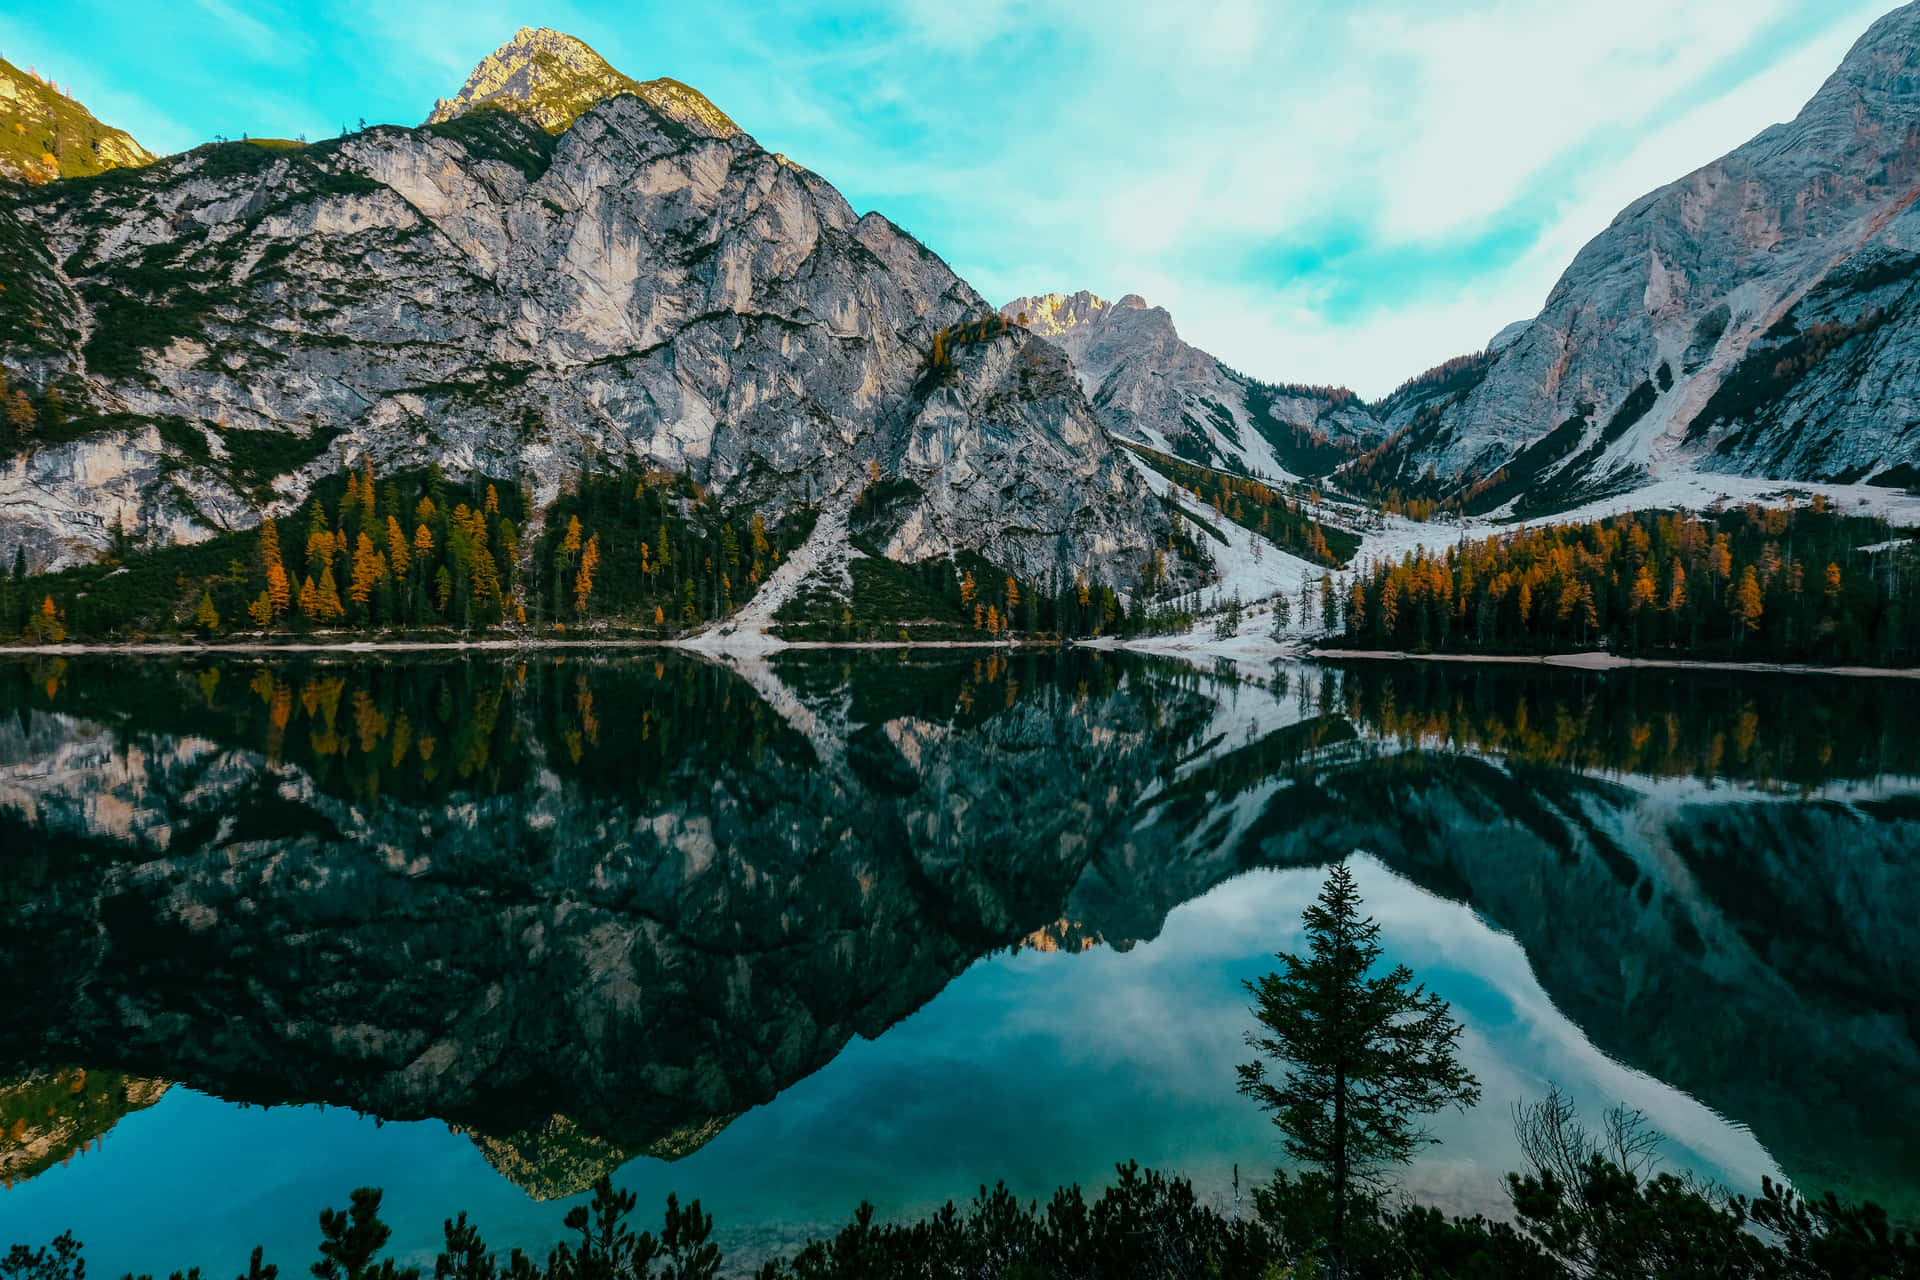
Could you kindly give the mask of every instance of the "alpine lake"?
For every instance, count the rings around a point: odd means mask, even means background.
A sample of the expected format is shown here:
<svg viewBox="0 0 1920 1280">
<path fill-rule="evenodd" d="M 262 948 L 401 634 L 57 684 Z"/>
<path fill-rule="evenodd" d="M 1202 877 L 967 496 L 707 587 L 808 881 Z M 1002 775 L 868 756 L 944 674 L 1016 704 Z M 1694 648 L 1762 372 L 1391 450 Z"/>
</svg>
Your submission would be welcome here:
<svg viewBox="0 0 1920 1280">
<path fill-rule="evenodd" d="M 1504 1172 L 1520 1166 L 1512 1110 L 1558 1086 L 1591 1122 L 1615 1104 L 1643 1111 L 1670 1165 L 1749 1191 L 1765 1176 L 1879 1201 L 1906 1222 L 1920 1217 L 1920 681 L 1779 674 L 1374 662 L 1217 669 L 1093 650 L 800 650 L 720 661 L 668 650 L 437 654 L 0 658 L 0 1247 L 75 1232 L 92 1273 L 244 1270 L 251 1247 L 304 1275 L 320 1212 L 363 1184 L 383 1187 L 393 1257 L 430 1266 L 445 1219 L 465 1209 L 495 1244 L 542 1254 L 593 1179 L 610 1172 L 653 1223 L 668 1191 L 703 1201 L 732 1262 L 790 1249 L 871 1201 L 883 1217 L 918 1215 L 1002 1180 L 1022 1198 L 1108 1184 L 1127 1160 L 1184 1176 L 1221 1205 L 1285 1162 L 1277 1130 L 1235 1090 L 1252 980 L 1301 943 L 1301 916 L 1331 863 L 1349 859 L 1389 952 L 1453 1005 L 1482 1103 L 1437 1115 L 1404 1191 L 1453 1212 L 1504 1212 Z"/>
</svg>

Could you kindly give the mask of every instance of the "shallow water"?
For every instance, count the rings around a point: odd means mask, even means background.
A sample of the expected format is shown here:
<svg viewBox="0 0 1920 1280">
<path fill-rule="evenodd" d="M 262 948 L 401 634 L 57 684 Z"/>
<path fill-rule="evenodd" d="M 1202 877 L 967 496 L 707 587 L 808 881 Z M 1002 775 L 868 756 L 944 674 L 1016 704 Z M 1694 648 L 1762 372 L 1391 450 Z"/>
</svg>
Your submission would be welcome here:
<svg viewBox="0 0 1920 1280">
<path fill-rule="evenodd" d="M 918 1212 L 1002 1178 L 1023 1196 L 1103 1182 L 1122 1159 L 1185 1173 L 1221 1204 L 1280 1160 L 1276 1133 L 1232 1089 L 1247 1022 L 1242 984 L 1299 941 L 1298 920 L 1328 861 L 1352 856 L 1390 951 L 1456 1006 L 1484 1102 L 1433 1121 L 1438 1143 L 1405 1174 L 1407 1191 L 1459 1211 L 1500 1211 L 1502 1172 L 1517 1165 L 1509 1108 L 1558 1084 L 1592 1117 L 1618 1102 L 1645 1110 L 1674 1163 L 1744 1188 L 1767 1174 L 1874 1196 L 1910 1217 L 1918 1197 L 1912 875 L 1920 856 L 1920 696 L 1895 682 L 1514 668 L 1284 667 L 1253 682 L 1115 655 L 812 653 L 728 668 L 680 655 L 545 658 L 85 660 L 0 663 L 0 900 L 7 912 L 0 1038 L 0 1244 L 75 1229 L 95 1273 L 241 1267 L 255 1242 L 284 1267 L 311 1259 L 317 1211 L 359 1184 L 383 1185 L 399 1254 L 431 1256 L 442 1219 L 466 1208 L 496 1246 L 550 1242 L 578 1188 L 606 1170 L 656 1205 L 669 1190 L 702 1198 L 737 1257 L 788 1247 L 870 1199 L 886 1215 Z"/>
</svg>

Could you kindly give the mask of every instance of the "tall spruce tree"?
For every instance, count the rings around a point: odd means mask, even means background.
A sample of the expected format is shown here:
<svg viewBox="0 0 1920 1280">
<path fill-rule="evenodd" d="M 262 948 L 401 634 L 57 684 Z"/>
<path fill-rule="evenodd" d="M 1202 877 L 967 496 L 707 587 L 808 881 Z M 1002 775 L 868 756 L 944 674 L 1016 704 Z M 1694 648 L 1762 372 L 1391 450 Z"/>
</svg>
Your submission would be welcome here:
<svg viewBox="0 0 1920 1280">
<path fill-rule="evenodd" d="M 1246 984 L 1259 1028 L 1247 1034 L 1247 1044 L 1265 1058 L 1238 1067 L 1240 1091 L 1271 1112 L 1292 1157 L 1326 1171 L 1333 1193 L 1331 1246 L 1336 1276 L 1344 1272 L 1348 1200 L 1354 1183 L 1375 1190 L 1387 1168 L 1407 1162 L 1426 1137 L 1417 1120 L 1448 1105 L 1470 1106 L 1480 1098 L 1479 1083 L 1459 1062 L 1456 1048 L 1464 1027 L 1452 1018 L 1447 1002 L 1419 985 L 1405 965 L 1374 973 L 1381 954 L 1378 923 L 1361 915 L 1361 899 L 1351 872 L 1344 864 L 1333 867 L 1315 903 L 1304 912 L 1308 954 L 1278 953 L 1284 970 Z"/>
</svg>

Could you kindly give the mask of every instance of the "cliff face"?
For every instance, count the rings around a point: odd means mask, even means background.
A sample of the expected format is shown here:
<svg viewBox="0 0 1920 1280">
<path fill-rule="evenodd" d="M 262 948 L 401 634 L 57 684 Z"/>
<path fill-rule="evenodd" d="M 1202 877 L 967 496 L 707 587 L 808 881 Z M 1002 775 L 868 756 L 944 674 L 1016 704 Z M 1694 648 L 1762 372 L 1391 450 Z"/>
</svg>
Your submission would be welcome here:
<svg viewBox="0 0 1920 1280">
<path fill-rule="evenodd" d="M 38 305 L 13 311 L 0 360 L 29 385 L 61 384 L 81 415 L 0 463 L 0 545 L 25 544 L 37 567 L 97 553 L 118 510 L 138 541 L 184 540 L 253 522 L 260 494 L 282 509 L 349 458 L 370 455 L 383 471 L 428 464 L 523 478 L 543 503 L 585 465 L 669 467 L 774 514 L 796 504 L 850 502 L 872 473 L 911 474 L 932 497 L 912 552 L 932 555 L 955 540 L 1025 573 L 1070 566 L 1129 581 L 1165 526 L 1157 504 L 1115 455 L 1071 379 L 1007 380 L 1027 348 L 1017 333 L 968 349 L 954 378 L 928 376 L 935 331 L 991 310 L 934 255 L 878 214 L 857 215 L 823 179 L 762 148 L 697 96 L 592 74 L 554 33 L 521 33 L 422 129 L 382 127 L 308 147 L 210 146 L 158 164 L 27 193 L 4 215 L 34 264 Z"/>
<path fill-rule="evenodd" d="M 1335 388 L 1273 386 L 1250 379 L 1181 340 L 1168 312 L 1131 293 L 1113 304 L 1084 291 L 1019 298 L 1002 306 L 999 313 L 1068 353 L 1097 415 L 1114 435 L 1211 466 L 1277 478 L 1326 473 L 1345 458 L 1384 437 L 1384 430 L 1352 393 Z"/>
<path fill-rule="evenodd" d="M 1920 459 L 1920 388 L 1911 371 L 1920 318 L 1920 210 L 1920 8 L 1909 4 L 1878 21 L 1794 120 L 1768 129 L 1728 155 L 1633 203 L 1577 255 L 1532 323 L 1503 334 L 1479 367 L 1440 396 L 1410 396 L 1386 414 L 1402 434 L 1391 453 L 1399 480 L 1412 483 L 1430 465 L 1441 477 L 1473 481 L 1508 471 L 1507 495 L 1530 491 L 1537 503 L 1632 487 L 1652 476 L 1686 468 L 1805 479 L 1887 478 L 1901 484 Z"/>
</svg>

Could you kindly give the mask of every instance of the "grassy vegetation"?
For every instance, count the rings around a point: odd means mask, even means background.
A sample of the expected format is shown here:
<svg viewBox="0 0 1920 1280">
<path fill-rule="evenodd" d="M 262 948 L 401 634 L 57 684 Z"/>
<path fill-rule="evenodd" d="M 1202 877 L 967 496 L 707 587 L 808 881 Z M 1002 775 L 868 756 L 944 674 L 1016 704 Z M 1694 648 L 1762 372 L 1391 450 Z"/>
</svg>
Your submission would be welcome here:
<svg viewBox="0 0 1920 1280">
<path fill-rule="evenodd" d="M 11 170 L 34 182 L 96 174 L 120 165 L 145 163 L 153 158 L 123 131 L 100 123 L 82 106 L 48 84 L 0 58 L 0 77 L 12 82 L 14 95 L 7 109 L 0 115 L 0 173 Z"/>
<path fill-rule="evenodd" d="M 498 160 L 519 169 L 530 182 L 540 177 L 550 165 L 556 141 L 554 136 L 509 110 L 494 105 L 483 105 L 449 120 L 423 126 L 426 133 L 459 142 L 473 158 Z"/>
</svg>

